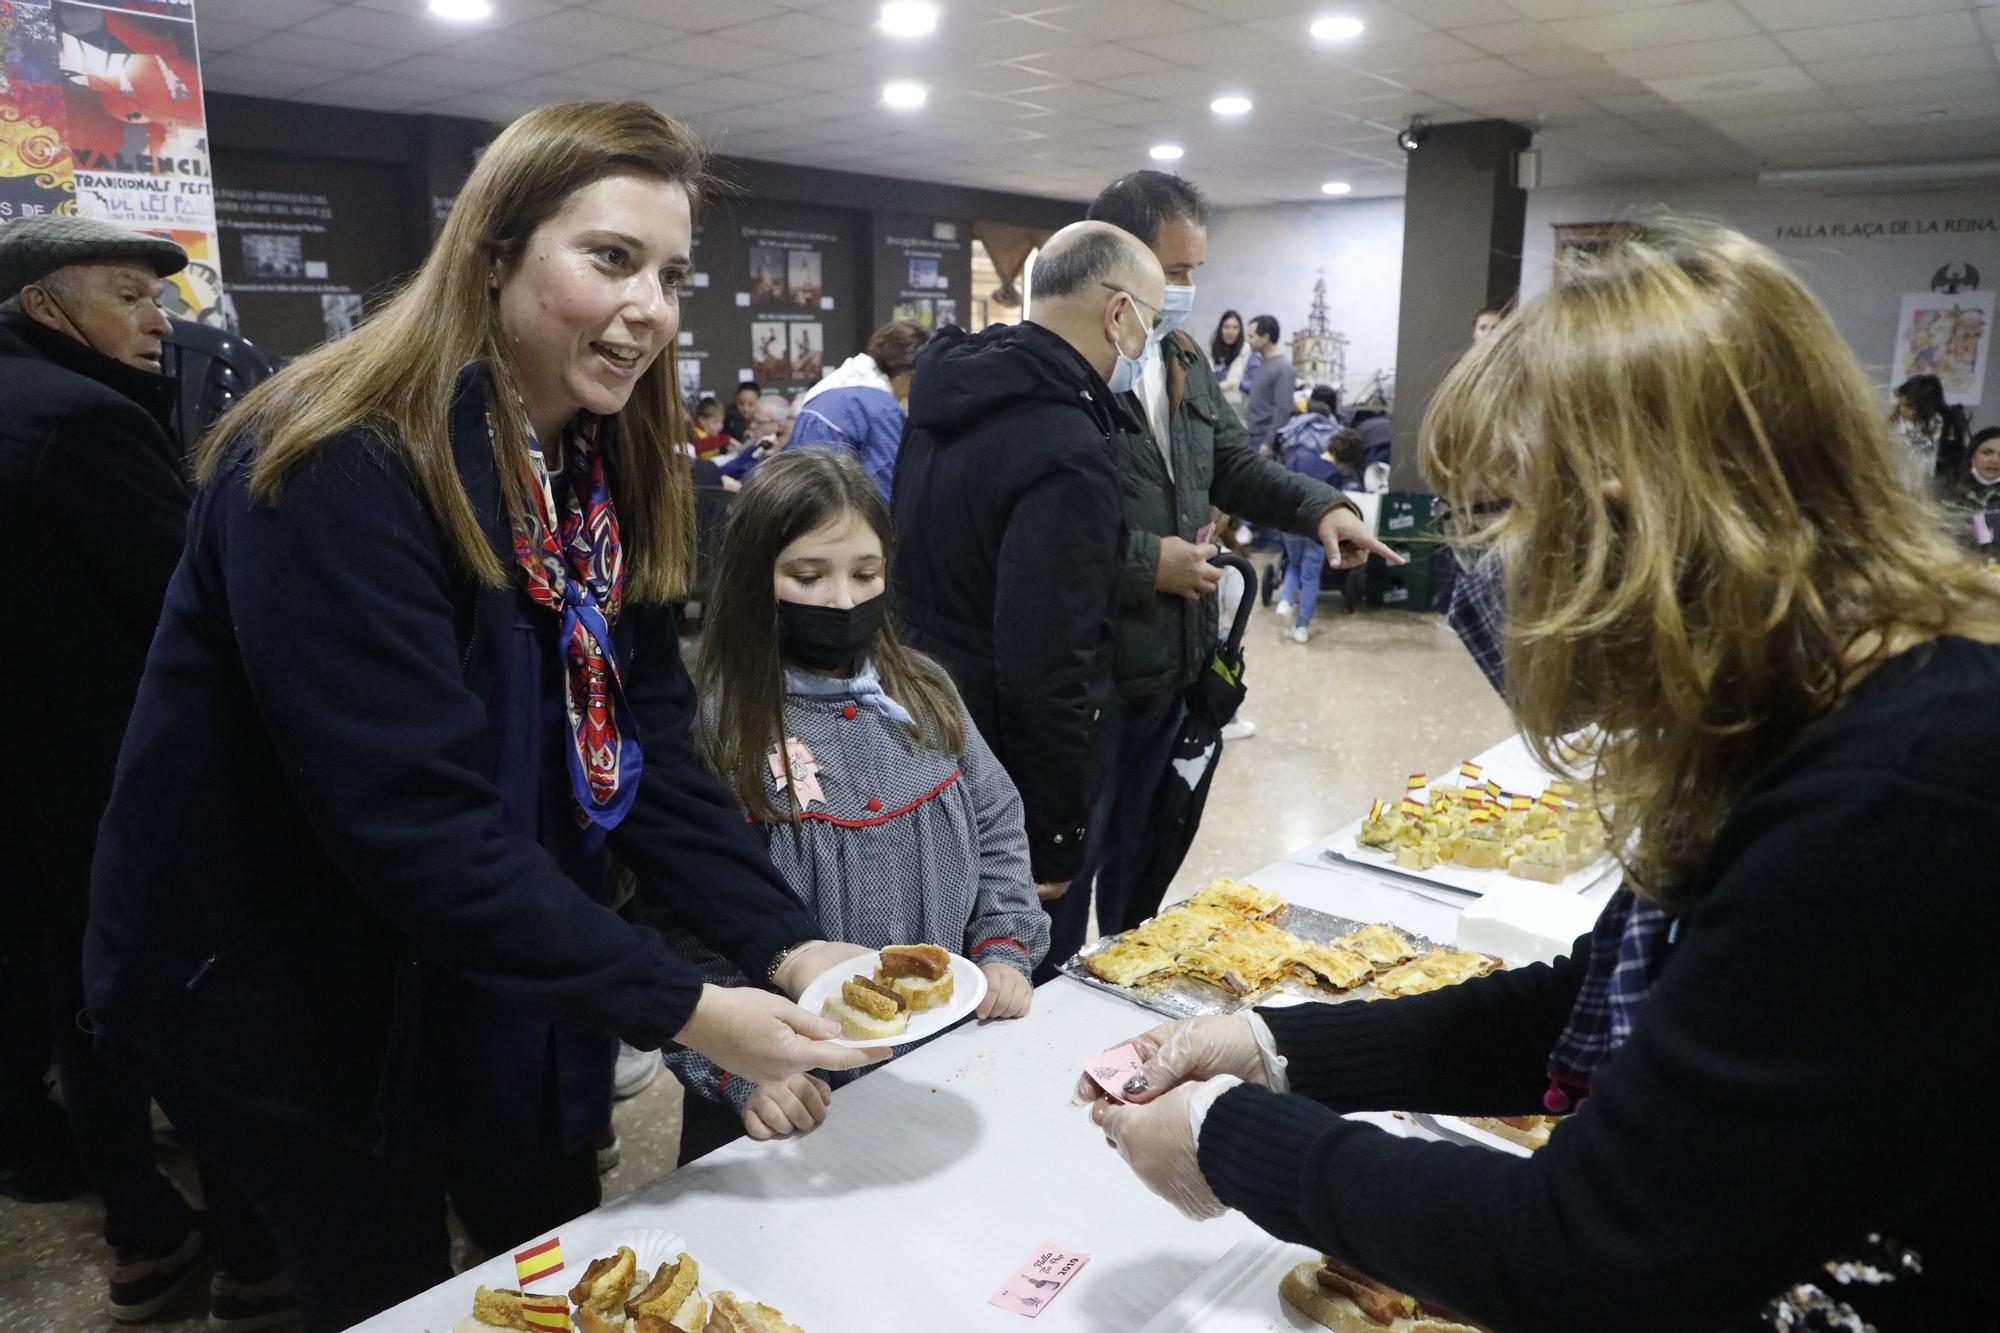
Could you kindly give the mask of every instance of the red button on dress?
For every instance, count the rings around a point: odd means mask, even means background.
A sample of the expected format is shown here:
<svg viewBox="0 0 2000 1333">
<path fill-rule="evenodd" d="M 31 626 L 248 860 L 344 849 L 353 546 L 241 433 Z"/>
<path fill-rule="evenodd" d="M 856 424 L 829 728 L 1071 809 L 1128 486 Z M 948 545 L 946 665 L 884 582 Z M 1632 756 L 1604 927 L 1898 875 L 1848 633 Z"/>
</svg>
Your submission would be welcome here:
<svg viewBox="0 0 2000 1333">
<path fill-rule="evenodd" d="M 871 812 L 879 812 L 883 807 L 883 802 L 878 798 L 870 798 L 866 803 L 867 809 Z"/>
<path fill-rule="evenodd" d="M 857 708 L 853 705 L 843 707 L 841 715 L 846 720 L 854 720 L 858 714 Z"/>
</svg>

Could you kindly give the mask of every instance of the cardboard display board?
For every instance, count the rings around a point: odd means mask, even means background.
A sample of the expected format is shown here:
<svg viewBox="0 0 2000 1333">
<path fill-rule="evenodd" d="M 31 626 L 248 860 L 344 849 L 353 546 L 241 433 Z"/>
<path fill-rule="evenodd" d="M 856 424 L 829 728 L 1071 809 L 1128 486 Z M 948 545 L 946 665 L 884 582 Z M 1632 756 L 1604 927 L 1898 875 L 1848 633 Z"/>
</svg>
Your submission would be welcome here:
<svg viewBox="0 0 2000 1333">
<path fill-rule="evenodd" d="M 683 393 L 691 398 L 704 394 L 727 395 L 741 380 L 754 379 L 765 389 L 790 396 L 804 390 L 856 350 L 857 268 L 856 216 L 850 211 L 778 204 L 743 203 L 712 211 L 697 228 L 693 277 L 683 291 L 679 353 Z"/>
</svg>

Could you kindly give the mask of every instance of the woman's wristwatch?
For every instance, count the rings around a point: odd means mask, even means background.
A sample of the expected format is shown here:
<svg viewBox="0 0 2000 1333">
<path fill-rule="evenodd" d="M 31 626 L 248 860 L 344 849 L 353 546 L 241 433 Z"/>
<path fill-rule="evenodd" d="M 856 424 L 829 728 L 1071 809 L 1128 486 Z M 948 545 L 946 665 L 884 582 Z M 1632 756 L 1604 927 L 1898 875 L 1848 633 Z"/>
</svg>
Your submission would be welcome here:
<svg viewBox="0 0 2000 1333">
<path fill-rule="evenodd" d="M 816 941 L 808 939 L 794 942 L 773 955 L 767 965 L 764 978 L 766 985 L 775 990 L 782 990 L 778 983 L 778 974 L 793 955 Z"/>
</svg>

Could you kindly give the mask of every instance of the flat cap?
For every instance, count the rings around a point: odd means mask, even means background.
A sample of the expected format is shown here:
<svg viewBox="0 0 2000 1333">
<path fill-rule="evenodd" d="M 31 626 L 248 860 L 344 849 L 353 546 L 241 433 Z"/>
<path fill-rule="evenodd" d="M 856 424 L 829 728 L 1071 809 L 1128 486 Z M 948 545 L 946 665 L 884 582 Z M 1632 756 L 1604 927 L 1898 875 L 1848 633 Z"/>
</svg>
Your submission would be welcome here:
<svg viewBox="0 0 2000 1333">
<path fill-rule="evenodd" d="M 0 224 L 0 302 L 13 297 L 22 289 L 62 267 L 75 264 L 137 262 L 149 265 L 162 278 L 183 270 L 190 260 L 184 248 L 172 241 L 143 235 L 118 225 L 73 215 L 46 214 Z"/>
</svg>

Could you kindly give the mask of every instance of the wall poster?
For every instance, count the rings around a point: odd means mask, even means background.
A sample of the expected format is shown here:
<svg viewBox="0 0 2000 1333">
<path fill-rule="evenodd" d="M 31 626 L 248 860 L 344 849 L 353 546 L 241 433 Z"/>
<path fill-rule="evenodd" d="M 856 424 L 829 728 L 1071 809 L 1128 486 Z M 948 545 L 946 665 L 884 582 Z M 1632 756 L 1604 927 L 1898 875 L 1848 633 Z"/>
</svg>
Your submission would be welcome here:
<svg viewBox="0 0 2000 1333">
<path fill-rule="evenodd" d="M 1995 318 L 1995 292 L 1989 291 L 1914 292 L 1903 297 L 1892 364 L 1892 386 L 1914 375 L 1933 374 L 1941 380 L 1947 401 L 1966 406 L 1980 405 Z"/>
<path fill-rule="evenodd" d="M 846 211 L 777 204 L 747 203 L 719 210 L 703 223 L 697 243 L 698 281 L 721 296 L 683 299 L 681 357 L 700 356 L 700 393 L 726 395 L 741 379 L 754 379 L 761 388 L 790 397 L 814 385 L 828 369 L 853 353 L 856 317 L 854 215 Z"/>
<path fill-rule="evenodd" d="M 874 325 L 893 319 L 910 319 L 932 330 L 957 323 L 970 307 L 971 285 L 970 225 L 951 220 L 884 214 L 875 220 L 874 279 Z"/>
<path fill-rule="evenodd" d="M 169 281 L 165 303 L 175 316 L 221 325 L 227 318 L 192 0 L 0 0 L 0 222 L 51 212 L 71 212 L 176 240 L 190 253 L 190 267 Z"/>
</svg>

